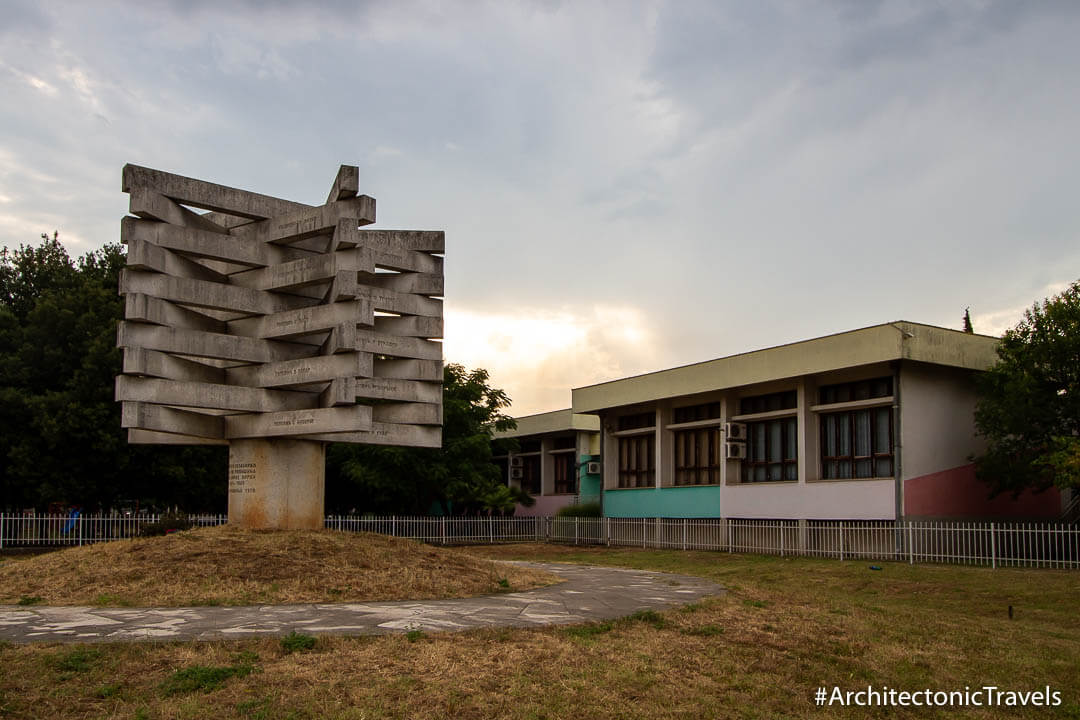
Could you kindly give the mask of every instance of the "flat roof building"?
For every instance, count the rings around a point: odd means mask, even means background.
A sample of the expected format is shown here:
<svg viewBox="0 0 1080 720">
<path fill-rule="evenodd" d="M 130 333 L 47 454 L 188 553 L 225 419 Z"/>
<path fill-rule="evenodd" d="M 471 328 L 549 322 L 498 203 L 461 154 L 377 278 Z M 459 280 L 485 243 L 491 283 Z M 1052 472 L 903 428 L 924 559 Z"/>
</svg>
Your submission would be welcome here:
<svg viewBox="0 0 1080 720">
<path fill-rule="evenodd" d="M 540 438 L 541 496 L 547 487 L 543 469 L 559 435 L 572 436 L 579 417 L 596 418 L 599 454 L 604 515 L 614 517 L 714 517 L 823 520 L 972 519 L 1007 518 L 1057 519 L 1063 504 L 1058 490 L 989 499 L 987 487 L 975 479 L 972 458 L 985 448 L 973 425 L 976 397 L 973 376 L 996 362 L 996 338 L 902 320 L 571 390 L 572 409 L 519 419 L 518 438 Z"/>
<path fill-rule="evenodd" d="M 570 409 L 550 412 L 516 418 L 517 429 L 495 433 L 496 438 L 512 438 L 518 441 L 519 452 L 494 457 L 511 487 L 518 487 L 527 491 L 536 500 L 533 506 L 518 505 L 515 516 L 553 515 L 562 508 L 576 503 L 601 502 L 601 484 L 599 471 L 600 435 L 600 419 L 593 415 L 573 414 Z"/>
</svg>

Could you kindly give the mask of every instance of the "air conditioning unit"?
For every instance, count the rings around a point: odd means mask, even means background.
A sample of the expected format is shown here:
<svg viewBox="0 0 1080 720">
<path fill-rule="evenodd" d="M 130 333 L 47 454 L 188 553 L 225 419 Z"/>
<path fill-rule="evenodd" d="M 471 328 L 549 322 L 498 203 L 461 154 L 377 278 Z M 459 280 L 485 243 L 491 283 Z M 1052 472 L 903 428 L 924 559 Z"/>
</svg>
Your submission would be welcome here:
<svg viewBox="0 0 1080 720">
<path fill-rule="evenodd" d="M 597 475 L 601 473 L 601 462 L 588 462 L 586 465 L 586 473 L 590 475 Z"/>
<path fill-rule="evenodd" d="M 510 460 L 510 466 L 516 468 L 523 467 L 523 458 L 519 456 L 513 456 Z"/>
<path fill-rule="evenodd" d="M 747 424 L 738 422 L 726 422 L 723 427 L 725 438 L 728 441 L 745 441 L 747 438 Z"/>
<path fill-rule="evenodd" d="M 742 460 L 747 458 L 747 445 L 743 442 L 726 441 L 724 445 L 725 451 L 725 459 L 730 460 Z"/>
<path fill-rule="evenodd" d="M 521 480 L 524 476 L 524 471 L 522 467 L 516 467 L 511 469 L 510 477 L 514 480 Z"/>
</svg>

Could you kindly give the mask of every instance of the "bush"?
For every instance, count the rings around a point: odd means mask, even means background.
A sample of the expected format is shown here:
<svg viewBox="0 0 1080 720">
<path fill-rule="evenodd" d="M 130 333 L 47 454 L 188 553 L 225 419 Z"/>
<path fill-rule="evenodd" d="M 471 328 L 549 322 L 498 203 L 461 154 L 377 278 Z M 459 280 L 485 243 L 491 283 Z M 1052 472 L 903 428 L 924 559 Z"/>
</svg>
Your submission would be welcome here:
<svg viewBox="0 0 1080 720">
<path fill-rule="evenodd" d="M 602 510 L 599 502 L 591 502 L 580 504 L 567 506 L 561 509 L 557 512 L 557 516 L 562 517 L 602 517 Z"/>
<path fill-rule="evenodd" d="M 140 527 L 139 534 L 142 537 L 164 536 L 172 532 L 183 531 L 191 529 L 195 525 L 184 512 L 167 512 L 161 515 L 158 522 L 145 524 Z"/>
</svg>

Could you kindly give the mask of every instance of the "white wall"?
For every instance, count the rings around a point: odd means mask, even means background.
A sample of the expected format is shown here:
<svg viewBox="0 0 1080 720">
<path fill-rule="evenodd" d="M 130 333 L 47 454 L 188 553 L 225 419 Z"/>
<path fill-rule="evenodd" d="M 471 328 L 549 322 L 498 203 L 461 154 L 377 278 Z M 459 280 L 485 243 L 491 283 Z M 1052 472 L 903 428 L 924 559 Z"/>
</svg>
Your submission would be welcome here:
<svg viewBox="0 0 1080 720">
<path fill-rule="evenodd" d="M 985 451 L 985 442 L 975 434 L 974 417 L 976 397 L 973 379 L 969 371 L 909 362 L 904 362 L 900 370 L 901 470 L 903 479 L 913 478 L 962 466 L 970 463 L 969 457 Z"/>
<path fill-rule="evenodd" d="M 722 488 L 722 506 L 724 516 L 736 518 L 791 519 L 819 519 L 888 520 L 895 519 L 895 484 L 892 479 L 880 480 L 852 480 L 799 483 L 752 483 L 729 485 Z"/>
</svg>

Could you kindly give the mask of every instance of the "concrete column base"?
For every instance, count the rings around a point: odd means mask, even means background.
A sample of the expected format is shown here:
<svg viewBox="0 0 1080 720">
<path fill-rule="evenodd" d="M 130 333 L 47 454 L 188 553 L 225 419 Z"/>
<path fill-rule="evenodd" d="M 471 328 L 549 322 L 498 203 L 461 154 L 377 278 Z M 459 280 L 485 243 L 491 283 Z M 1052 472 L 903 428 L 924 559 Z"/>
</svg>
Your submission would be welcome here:
<svg viewBox="0 0 1080 720">
<path fill-rule="evenodd" d="M 276 438 L 233 440 L 229 446 L 229 487 L 228 520 L 230 525 L 255 529 L 322 529 L 324 524 L 325 466 L 325 444 L 320 442 Z"/>
</svg>

